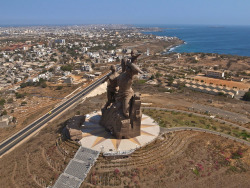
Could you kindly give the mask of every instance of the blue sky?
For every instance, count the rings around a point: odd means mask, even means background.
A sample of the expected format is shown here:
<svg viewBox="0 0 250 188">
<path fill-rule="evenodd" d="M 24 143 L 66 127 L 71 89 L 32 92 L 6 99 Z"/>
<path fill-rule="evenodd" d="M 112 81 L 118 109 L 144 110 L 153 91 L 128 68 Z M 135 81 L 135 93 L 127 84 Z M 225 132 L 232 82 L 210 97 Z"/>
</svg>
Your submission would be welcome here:
<svg viewBox="0 0 250 188">
<path fill-rule="evenodd" d="M 174 24 L 194 24 L 217 25 L 250 25 L 250 0 L 0 0 L 0 25 L 13 24 L 95 24 Z"/>
</svg>

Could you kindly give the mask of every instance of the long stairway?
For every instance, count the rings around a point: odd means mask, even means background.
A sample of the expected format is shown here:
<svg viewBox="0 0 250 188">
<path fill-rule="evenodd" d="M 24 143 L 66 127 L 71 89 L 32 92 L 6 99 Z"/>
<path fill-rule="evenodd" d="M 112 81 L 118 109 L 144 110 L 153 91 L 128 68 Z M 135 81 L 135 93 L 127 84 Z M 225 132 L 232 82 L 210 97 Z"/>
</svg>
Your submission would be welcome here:
<svg viewBox="0 0 250 188">
<path fill-rule="evenodd" d="M 74 157 L 69 163 L 64 172 L 60 175 L 53 188 L 79 188 L 82 182 L 83 182 L 91 168 L 94 164 L 100 153 L 101 152 L 82 147 L 80 147 L 76 153 Z"/>
</svg>

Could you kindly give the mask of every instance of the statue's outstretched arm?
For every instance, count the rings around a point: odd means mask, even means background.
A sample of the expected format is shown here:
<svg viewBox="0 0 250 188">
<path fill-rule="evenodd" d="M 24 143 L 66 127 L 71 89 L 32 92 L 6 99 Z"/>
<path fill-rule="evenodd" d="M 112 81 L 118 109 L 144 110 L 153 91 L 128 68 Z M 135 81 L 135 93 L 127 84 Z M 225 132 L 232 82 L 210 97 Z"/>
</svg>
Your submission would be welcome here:
<svg viewBox="0 0 250 188">
<path fill-rule="evenodd" d="M 107 76 L 103 81 L 102 83 L 105 83 L 109 78 L 109 76 Z"/>
</svg>

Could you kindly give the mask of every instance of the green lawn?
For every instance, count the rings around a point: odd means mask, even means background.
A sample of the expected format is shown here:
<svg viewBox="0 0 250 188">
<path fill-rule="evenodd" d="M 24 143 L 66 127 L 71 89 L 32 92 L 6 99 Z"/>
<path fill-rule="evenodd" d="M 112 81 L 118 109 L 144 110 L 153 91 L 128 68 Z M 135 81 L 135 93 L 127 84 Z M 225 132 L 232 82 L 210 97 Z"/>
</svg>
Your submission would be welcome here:
<svg viewBox="0 0 250 188">
<path fill-rule="evenodd" d="M 177 112 L 172 112 L 161 110 L 143 109 L 143 113 L 148 115 L 152 117 L 161 127 L 171 128 L 172 127 L 197 127 L 211 130 L 224 133 L 236 137 L 244 139 L 248 141 L 250 140 L 250 134 L 245 131 L 240 130 L 229 125 L 224 123 L 221 123 L 216 120 L 208 118 L 196 116 L 196 115 Z"/>
</svg>

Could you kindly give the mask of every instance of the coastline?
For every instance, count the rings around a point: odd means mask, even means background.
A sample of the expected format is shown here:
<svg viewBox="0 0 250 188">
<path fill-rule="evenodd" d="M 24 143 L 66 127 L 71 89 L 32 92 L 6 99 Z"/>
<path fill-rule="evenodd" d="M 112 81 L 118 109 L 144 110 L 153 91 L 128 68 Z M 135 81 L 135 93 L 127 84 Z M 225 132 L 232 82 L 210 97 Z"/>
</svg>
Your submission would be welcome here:
<svg viewBox="0 0 250 188">
<path fill-rule="evenodd" d="M 175 46 L 169 49 L 168 52 L 172 52 L 177 48 L 183 45 L 186 45 L 188 43 L 184 41 L 183 43 L 177 46 Z"/>
<path fill-rule="evenodd" d="M 181 44 L 177 44 L 171 45 L 165 49 L 162 53 L 163 54 L 167 54 L 173 52 L 174 52 L 175 49 L 183 45 L 187 44 L 187 42 L 183 41 L 180 39 L 178 39 L 182 41 L 182 43 Z"/>
<path fill-rule="evenodd" d="M 228 27 L 218 26 L 213 26 L 199 25 L 201 26 L 183 25 L 175 26 L 176 29 L 165 29 L 171 27 L 161 25 L 158 27 L 164 30 L 160 32 L 149 32 L 145 33 L 163 37 L 166 36 L 176 36 L 181 39 L 188 42 L 187 46 L 176 49 L 167 49 L 169 53 L 170 52 L 197 53 L 209 53 L 224 54 L 242 56 L 246 57 L 250 57 L 250 39 L 249 37 L 250 27 L 244 27 L 238 26 L 233 27 L 227 26 Z M 175 46 L 170 46 L 172 48 Z"/>
</svg>

